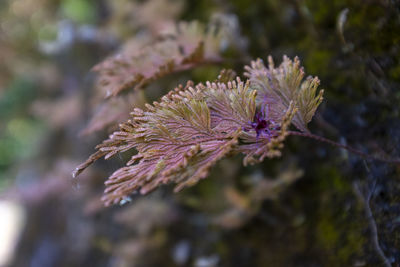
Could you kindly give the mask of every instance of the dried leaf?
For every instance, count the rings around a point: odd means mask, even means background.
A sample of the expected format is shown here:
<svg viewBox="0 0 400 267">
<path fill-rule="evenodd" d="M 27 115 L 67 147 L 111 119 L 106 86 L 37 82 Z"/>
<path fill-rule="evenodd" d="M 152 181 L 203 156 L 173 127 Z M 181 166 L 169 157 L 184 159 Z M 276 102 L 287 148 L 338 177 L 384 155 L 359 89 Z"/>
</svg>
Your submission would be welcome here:
<svg viewBox="0 0 400 267">
<path fill-rule="evenodd" d="M 303 175 L 303 171 L 297 168 L 289 167 L 290 168 L 283 171 L 274 179 L 268 178 L 261 175 L 261 177 L 256 173 L 251 176 L 252 180 L 249 188 L 244 192 L 239 191 L 233 187 L 229 187 L 224 190 L 226 202 L 228 202 L 224 212 L 218 214 L 213 220 L 216 224 L 229 229 L 233 229 L 241 227 L 249 221 L 254 216 L 258 213 L 262 206 L 263 201 L 267 199 L 276 199 L 280 193 L 299 179 Z"/>
<path fill-rule="evenodd" d="M 221 61 L 221 53 L 223 49 L 222 42 L 226 43 L 226 39 L 223 38 L 230 30 L 222 27 L 218 28 L 211 23 L 207 27 L 198 22 L 194 21 L 189 23 L 185 22 L 181 22 L 174 28 L 165 32 L 158 38 L 162 39 L 150 45 L 145 46 L 139 51 L 127 49 L 95 66 L 93 70 L 99 73 L 97 84 L 102 90 L 107 97 L 114 96 L 127 89 L 132 88 L 139 89 L 152 81 L 170 73 L 189 69 L 200 64 L 219 62 Z"/>
<path fill-rule="evenodd" d="M 121 123 L 129 119 L 129 112 L 135 107 L 139 107 L 144 106 L 144 96 L 138 92 L 132 92 L 128 94 L 123 96 L 118 96 L 107 100 L 98 106 L 93 116 L 88 124 L 84 130 L 82 130 L 81 135 L 88 135 L 103 129 L 107 127 Z"/>
</svg>

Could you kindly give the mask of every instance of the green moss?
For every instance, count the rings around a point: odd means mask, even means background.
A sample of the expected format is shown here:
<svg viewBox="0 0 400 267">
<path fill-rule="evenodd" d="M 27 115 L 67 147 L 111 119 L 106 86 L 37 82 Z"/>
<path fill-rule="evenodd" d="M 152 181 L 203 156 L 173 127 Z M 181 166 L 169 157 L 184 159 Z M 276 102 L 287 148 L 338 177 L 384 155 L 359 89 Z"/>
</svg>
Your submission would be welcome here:
<svg viewBox="0 0 400 267">
<path fill-rule="evenodd" d="M 328 218 L 324 218 L 318 222 L 317 230 L 317 234 L 319 241 L 323 246 L 325 249 L 330 250 L 336 247 L 338 243 L 339 237 L 340 235 L 334 224 L 334 221 L 333 221 Z"/>
<path fill-rule="evenodd" d="M 23 77 L 19 77 L 12 81 L 3 94 L 0 99 L 0 119 L 6 120 L 5 119 L 20 113 L 24 112 L 23 109 L 26 106 L 36 97 L 37 91 L 34 82 L 29 79 Z"/>
<path fill-rule="evenodd" d="M 400 64 L 396 66 L 391 69 L 390 68 L 389 74 L 390 78 L 396 80 L 400 81 Z"/>
<path fill-rule="evenodd" d="M 193 80 L 196 82 L 201 81 L 214 81 L 217 77 L 221 69 L 221 67 L 220 66 L 216 66 L 212 65 L 214 66 L 204 66 L 194 69 L 192 73 Z"/>
<path fill-rule="evenodd" d="M 330 70 L 331 69 L 330 62 L 332 58 L 332 52 L 331 50 L 323 49 L 319 49 L 321 50 L 316 50 L 308 53 L 308 55 L 304 60 L 304 64 L 307 73 L 311 73 L 314 75 L 326 75 Z"/>
<path fill-rule="evenodd" d="M 351 190 L 351 186 L 350 184 L 346 179 L 339 171 L 336 167 L 332 166 L 326 166 L 326 165 L 321 167 L 318 171 L 318 176 L 322 178 L 320 181 L 321 190 L 333 190 L 330 192 L 337 192 L 343 194 L 343 193 L 347 193 Z"/>
<path fill-rule="evenodd" d="M 344 262 L 351 260 L 354 255 L 360 254 L 363 248 L 363 243 L 364 245 L 367 241 L 364 236 L 359 229 L 356 228 L 352 230 L 345 233 L 345 239 L 346 245 L 338 248 L 338 258 Z"/>
<path fill-rule="evenodd" d="M 85 0 L 64 0 L 61 7 L 63 12 L 66 17 L 78 23 L 93 23 L 95 18 L 95 7 L 91 1 Z"/>
</svg>

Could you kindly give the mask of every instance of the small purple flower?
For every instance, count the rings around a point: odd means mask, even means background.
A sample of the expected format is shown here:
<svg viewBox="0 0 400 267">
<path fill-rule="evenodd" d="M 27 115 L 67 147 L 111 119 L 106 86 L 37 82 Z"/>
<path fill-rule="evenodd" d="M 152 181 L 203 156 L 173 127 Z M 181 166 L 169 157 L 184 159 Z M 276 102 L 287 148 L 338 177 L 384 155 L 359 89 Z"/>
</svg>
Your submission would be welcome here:
<svg viewBox="0 0 400 267">
<path fill-rule="evenodd" d="M 257 138 L 261 137 L 259 136 L 265 137 L 268 139 L 270 139 L 278 134 L 277 133 L 280 129 L 280 125 L 271 119 L 268 118 L 268 106 L 263 106 L 261 110 L 262 111 L 256 111 L 253 121 L 249 123 L 252 129 L 256 131 Z"/>
</svg>

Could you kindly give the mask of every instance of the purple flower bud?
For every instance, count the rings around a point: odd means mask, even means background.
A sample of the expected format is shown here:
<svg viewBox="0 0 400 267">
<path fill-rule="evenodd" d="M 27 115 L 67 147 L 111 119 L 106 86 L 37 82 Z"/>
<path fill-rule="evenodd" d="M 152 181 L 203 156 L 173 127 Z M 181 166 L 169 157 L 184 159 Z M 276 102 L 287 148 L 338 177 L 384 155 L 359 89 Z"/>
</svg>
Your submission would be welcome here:
<svg viewBox="0 0 400 267">
<path fill-rule="evenodd" d="M 269 118 L 268 117 L 268 107 L 264 107 L 266 108 L 262 108 L 262 111 L 258 111 L 256 112 L 253 120 L 250 124 L 252 128 L 256 131 L 257 138 L 261 136 L 266 138 L 269 139 L 272 137 L 276 136 L 278 131 L 279 131 L 279 124 L 278 124 Z"/>
</svg>

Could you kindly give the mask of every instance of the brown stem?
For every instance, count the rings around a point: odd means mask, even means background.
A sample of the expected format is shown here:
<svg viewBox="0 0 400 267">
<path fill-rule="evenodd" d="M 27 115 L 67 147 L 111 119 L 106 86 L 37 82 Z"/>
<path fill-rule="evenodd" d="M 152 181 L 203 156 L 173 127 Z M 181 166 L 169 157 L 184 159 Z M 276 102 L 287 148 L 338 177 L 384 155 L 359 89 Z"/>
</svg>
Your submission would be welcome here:
<svg viewBox="0 0 400 267">
<path fill-rule="evenodd" d="M 362 157 L 363 158 L 381 161 L 392 163 L 400 164 L 400 159 L 391 159 L 383 158 L 381 157 L 368 154 L 361 151 L 353 148 L 349 146 L 341 144 L 326 138 L 310 133 L 306 133 L 294 131 L 288 131 L 289 135 L 292 135 L 306 137 L 322 142 L 329 144 L 333 146 L 339 147 L 351 152 Z"/>
</svg>

